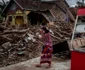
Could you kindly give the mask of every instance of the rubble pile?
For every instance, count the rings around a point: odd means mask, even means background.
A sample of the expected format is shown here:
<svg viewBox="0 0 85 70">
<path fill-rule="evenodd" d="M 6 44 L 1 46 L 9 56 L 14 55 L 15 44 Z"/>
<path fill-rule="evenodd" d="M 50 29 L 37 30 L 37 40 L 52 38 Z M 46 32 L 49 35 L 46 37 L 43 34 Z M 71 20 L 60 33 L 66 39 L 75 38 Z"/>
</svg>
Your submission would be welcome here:
<svg viewBox="0 0 85 70">
<path fill-rule="evenodd" d="M 65 23 L 57 22 L 59 23 L 55 22 L 55 23 L 51 25 L 53 26 L 49 26 L 49 30 L 50 28 L 53 32 L 52 39 L 53 37 L 53 44 L 55 44 L 59 43 L 63 41 L 70 40 L 72 35 L 72 31 L 73 29 L 74 23 Z"/>
<path fill-rule="evenodd" d="M 43 45 L 43 42 L 38 38 L 39 34 L 39 30 L 41 25 L 40 24 L 34 25 L 32 26 L 30 23 L 27 28 L 25 27 L 26 28 L 22 28 L 18 29 L 20 28 L 5 27 L 1 25 L 0 28 L 0 67 L 9 65 L 17 63 L 23 61 L 33 58 L 34 58 L 40 55 L 40 52 Z M 70 39 L 72 32 L 73 24 L 63 23 L 59 23 L 55 22 L 54 25 L 47 25 L 48 29 L 50 30 L 53 41 L 53 44 L 56 44 L 67 39 Z"/>
</svg>

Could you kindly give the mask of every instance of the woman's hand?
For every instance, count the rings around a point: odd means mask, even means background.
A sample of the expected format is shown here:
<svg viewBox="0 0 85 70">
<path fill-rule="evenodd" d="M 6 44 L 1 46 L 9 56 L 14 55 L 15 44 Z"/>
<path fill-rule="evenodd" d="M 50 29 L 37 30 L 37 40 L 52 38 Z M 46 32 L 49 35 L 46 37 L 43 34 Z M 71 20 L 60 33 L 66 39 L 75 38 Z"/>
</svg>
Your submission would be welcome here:
<svg viewBox="0 0 85 70">
<path fill-rule="evenodd" d="M 40 34 L 39 36 L 40 40 L 42 37 Z"/>
</svg>

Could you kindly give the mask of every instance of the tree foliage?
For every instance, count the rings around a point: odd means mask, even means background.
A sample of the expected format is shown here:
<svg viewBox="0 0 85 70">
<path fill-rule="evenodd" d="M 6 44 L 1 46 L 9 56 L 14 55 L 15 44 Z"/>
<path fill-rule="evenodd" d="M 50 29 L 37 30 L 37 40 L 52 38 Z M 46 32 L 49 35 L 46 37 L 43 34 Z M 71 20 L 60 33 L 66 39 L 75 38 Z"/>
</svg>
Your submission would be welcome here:
<svg viewBox="0 0 85 70">
<path fill-rule="evenodd" d="M 84 7 L 85 5 L 84 0 L 81 1 L 83 2 L 77 1 L 77 7 Z"/>
</svg>

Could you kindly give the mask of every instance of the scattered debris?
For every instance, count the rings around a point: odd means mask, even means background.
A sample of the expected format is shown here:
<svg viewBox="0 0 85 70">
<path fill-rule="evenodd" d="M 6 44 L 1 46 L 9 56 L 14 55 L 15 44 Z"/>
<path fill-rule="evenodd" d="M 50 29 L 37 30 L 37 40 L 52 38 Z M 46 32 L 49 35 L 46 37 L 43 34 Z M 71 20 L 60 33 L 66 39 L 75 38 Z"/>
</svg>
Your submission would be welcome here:
<svg viewBox="0 0 85 70">
<path fill-rule="evenodd" d="M 14 29 L 11 27 L 5 27 L 1 26 L 3 27 L 3 31 L 1 32 L 0 33 L 0 67 L 9 65 L 17 63 L 23 61 L 33 58 L 38 57 L 36 56 L 40 56 L 40 52 L 43 45 L 43 42 L 38 38 L 42 36 L 39 34 L 39 30 L 41 25 L 39 24 L 32 26 L 30 23 L 27 28 L 23 29 L 25 28 L 20 28 L 20 29 L 18 28 Z M 47 26 L 50 30 L 53 42 L 53 44 L 56 44 L 66 40 L 66 39 L 70 39 L 72 32 L 73 24 L 71 23 L 72 24 L 67 23 L 69 24 L 65 23 L 59 23 L 55 22 L 54 25 L 50 25 L 48 26 L 47 24 Z"/>
</svg>

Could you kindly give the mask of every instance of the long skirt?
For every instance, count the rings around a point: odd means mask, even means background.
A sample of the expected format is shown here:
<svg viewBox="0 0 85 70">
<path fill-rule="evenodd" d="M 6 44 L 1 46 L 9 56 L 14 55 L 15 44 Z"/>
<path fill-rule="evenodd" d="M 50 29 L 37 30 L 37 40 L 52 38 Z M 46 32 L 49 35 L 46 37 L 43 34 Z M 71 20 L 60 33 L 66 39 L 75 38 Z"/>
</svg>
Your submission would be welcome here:
<svg viewBox="0 0 85 70">
<path fill-rule="evenodd" d="M 52 46 L 47 45 L 43 47 L 41 58 L 40 63 L 47 63 L 51 64 L 52 54 L 53 49 Z"/>
</svg>

